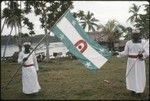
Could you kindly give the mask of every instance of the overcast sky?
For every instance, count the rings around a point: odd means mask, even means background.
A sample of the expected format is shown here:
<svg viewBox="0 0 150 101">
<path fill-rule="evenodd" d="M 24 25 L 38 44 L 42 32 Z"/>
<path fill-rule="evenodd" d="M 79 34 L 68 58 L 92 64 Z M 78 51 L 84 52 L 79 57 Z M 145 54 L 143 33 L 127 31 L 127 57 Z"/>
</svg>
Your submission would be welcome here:
<svg viewBox="0 0 150 101">
<path fill-rule="evenodd" d="M 80 10 L 86 11 L 84 12 L 86 13 L 88 11 L 92 12 L 93 14 L 94 12 L 94 17 L 99 20 L 99 23 L 104 24 L 106 24 L 108 20 L 110 20 L 114 19 L 118 21 L 119 23 L 124 25 L 125 26 L 131 26 L 130 24 L 126 22 L 130 15 L 131 17 L 131 14 L 129 14 L 129 9 L 132 5 L 133 3 L 137 5 L 148 4 L 148 2 L 146 1 L 73 1 L 74 9 L 70 11 L 72 12 L 76 12 Z M 40 28 L 40 24 L 38 20 L 38 17 L 35 17 L 34 14 L 31 14 L 27 16 L 31 19 L 29 20 L 34 23 L 34 30 L 36 34 L 44 34 L 44 33 L 43 29 Z M 10 28 L 7 28 L 5 25 L 2 35 L 8 35 L 10 31 Z M 30 32 L 27 29 L 23 28 L 22 31 L 23 33 Z M 2 1 L 1 6 L 3 10 L 4 6 L 3 2 Z M 1 28 L 3 23 L 3 22 L 1 19 Z M 141 12 L 139 13 L 144 13 L 141 9 Z M 16 34 L 14 33 L 14 31 L 12 35 Z"/>
</svg>

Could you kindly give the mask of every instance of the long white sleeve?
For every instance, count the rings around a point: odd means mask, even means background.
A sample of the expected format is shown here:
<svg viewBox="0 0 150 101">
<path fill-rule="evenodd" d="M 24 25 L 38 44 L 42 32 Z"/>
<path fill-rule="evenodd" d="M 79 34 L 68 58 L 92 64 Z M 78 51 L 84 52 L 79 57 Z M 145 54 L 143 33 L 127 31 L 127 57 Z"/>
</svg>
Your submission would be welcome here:
<svg viewBox="0 0 150 101">
<path fill-rule="evenodd" d="M 120 54 L 116 57 L 123 57 L 127 56 L 129 52 L 129 48 L 128 47 L 129 41 L 128 41 L 125 46 L 124 51 L 118 53 Z"/>
</svg>

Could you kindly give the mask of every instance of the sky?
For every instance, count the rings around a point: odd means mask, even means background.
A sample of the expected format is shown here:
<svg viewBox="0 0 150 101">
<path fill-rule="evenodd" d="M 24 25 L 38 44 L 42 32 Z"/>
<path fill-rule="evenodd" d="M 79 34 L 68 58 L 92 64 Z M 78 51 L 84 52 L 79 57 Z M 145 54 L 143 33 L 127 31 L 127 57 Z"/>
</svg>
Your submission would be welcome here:
<svg viewBox="0 0 150 101">
<path fill-rule="evenodd" d="M 118 21 L 121 24 L 127 27 L 132 26 L 127 20 L 131 15 L 129 12 L 129 8 L 131 7 L 133 3 L 139 6 L 140 5 L 144 4 L 148 4 L 148 2 L 146 1 L 73 1 L 74 9 L 71 10 L 71 12 L 76 12 L 80 10 L 83 10 L 86 14 L 88 10 L 89 11 L 93 13 L 94 13 L 94 17 L 99 20 L 99 23 L 97 24 L 106 24 L 108 20 L 110 20 L 114 19 Z M 44 34 L 44 30 L 40 28 L 40 22 L 38 21 L 38 17 L 35 17 L 34 14 L 30 14 L 25 16 L 29 17 L 29 20 L 34 23 L 34 30 L 36 34 Z M 7 28 L 7 26 L 5 26 L 3 31 L 2 35 L 8 35 L 10 32 L 10 28 Z M 29 33 L 29 31 L 25 28 L 23 28 L 22 31 L 24 33 Z M 1 11 L 4 7 L 4 2 L 2 2 L 1 5 Z M 142 10 L 138 13 L 140 13 L 144 14 L 143 10 Z M 1 22 L 1 26 L 2 28 L 3 21 L 2 19 Z M 12 35 L 15 35 L 15 31 L 13 31 Z"/>
</svg>

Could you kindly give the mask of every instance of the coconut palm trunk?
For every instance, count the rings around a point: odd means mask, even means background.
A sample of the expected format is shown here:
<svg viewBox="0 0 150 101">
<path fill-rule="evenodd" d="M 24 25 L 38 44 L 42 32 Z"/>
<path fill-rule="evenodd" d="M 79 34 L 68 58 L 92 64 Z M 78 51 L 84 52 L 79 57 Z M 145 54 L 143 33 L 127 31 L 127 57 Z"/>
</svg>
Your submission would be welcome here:
<svg viewBox="0 0 150 101">
<path fill-rule="evenodd" d="M 18 31 L 18 44 L 19 52 L 22 51 L 22 47 L 21 34 L 21 28 L 19 26 Z"/>
<path fill-rule="evenodd" d="M 1 30 L 1 34 L 2 34 L 4 27 L 6 23 L 6 19 L 5 19 Z"/>
<path fill-rule="evenodd" d="M 21 16 L 19 17 L 20 19 L 20 26 L 18 26 L 18 33 L 19 31 L 18 37 L 19 35 L 18 40 L 18 44 L 19 52 L 22 51 L 22 46 L 21 35 L 22 29 L 21 20 Z M 21 3 L 23 1 L 20 1 L 20 10 L 22 6 Z"/>
<path fill-rule="evenodd" d="M 45 32 L 46 36 L 47 36 L 45 41 L 46 49 L 46 60 L 48 63 L 49 59 L 49 38 L 48 40 L 49 36 L 48 38 L 49 34 L 47 32 L 47 26 L 46 28 L 47 24 L 47 21 L 46 14 L 45 10 L 43 10 L 43 14 L 45 18 L 45 30 L 44 28 Z"/>
<path fill-rule="evenodd" d="M 49 59 L 49 41 L 48 37 L 49 39 L 46 27 L 45 29 L 45 33 L 47 37 L 46 38 L 46 43 L 45 41 L 46 45 L 46 60 L 48 63 Z"/>
<path fill-rule="evenodd" d="M 5 45 L 4 51 L 3 54 L 3 60 L 5 57 L 6 51 L 8 44 L 10 40 L 11 35 L 13 30 L 13 27 L 12 27 L 7 41 Z"/>
</svg>

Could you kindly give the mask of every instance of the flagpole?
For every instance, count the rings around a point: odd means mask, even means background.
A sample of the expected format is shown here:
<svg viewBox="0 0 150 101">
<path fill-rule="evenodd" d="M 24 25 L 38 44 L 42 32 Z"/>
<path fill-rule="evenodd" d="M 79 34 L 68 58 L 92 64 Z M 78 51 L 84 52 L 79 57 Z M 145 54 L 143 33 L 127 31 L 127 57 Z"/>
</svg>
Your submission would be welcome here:
<svg viewBox="0 0 150 101">
<path fill-rule="evenodd" d="M 14 77 L 18 72 L 21 68 L 25 62 L 25 60 L 21 65 L 16 71 L 12 77 L 11 78 L 6 85 L 7 86 L 2 87 L 3 91 L 5 87 L 6 90 L 7 87 L 13 79 Z M 57 24 L 68 11 L 72 5 L 72 3 L 67 9 L 59 18 L 55 23 L 50 29 L 50 31 L 51 31 L 53 27 Z M 45 38 L 47 35 L 44 35 L 42 39 L 40 41 L 36 46 L 30 53 L 27 57 L 28 59 L 29 57 L 34 51 L 35 49 L 36 51 L 36 49 Z"/>
</svg>

